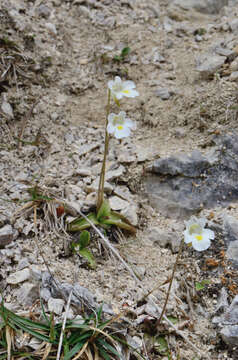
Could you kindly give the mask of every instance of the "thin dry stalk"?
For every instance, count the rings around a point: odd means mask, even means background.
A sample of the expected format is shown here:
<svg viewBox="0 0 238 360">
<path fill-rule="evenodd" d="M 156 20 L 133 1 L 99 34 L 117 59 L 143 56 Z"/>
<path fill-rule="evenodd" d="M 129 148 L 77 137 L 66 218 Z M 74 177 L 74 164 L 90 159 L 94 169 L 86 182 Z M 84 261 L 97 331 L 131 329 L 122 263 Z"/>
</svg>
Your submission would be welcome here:
<svg viewBox="0 0 238 360">
<path fill-rule="evenodd" d="M 162 311 L 159 318 L 157 322 L 157 325 L 158 327 L 163 317 L 166 310 L 166 308 L 168 301 L 170 293 L 172 286 L 172 284 L 174 277 L 178 262 L 179 259 L 181 255 L 182 249 L 184 242 L 184 241 L 182 238 L 179 249 L 173 269 L 172 274 L 170 280 L 168 289 L 165 301 Z"/>
<path fill-rule="evenodd" d="M 65 328 L 67 319 L 67 317 L 69 310 L 70 305 L 73 292 L 73 289 L 72 289 L 69 295 L 69 297 L 68 299 L 65 313 L 62 326 L 61 331 L 59 342 L 57 354 L 56 360 L 60 360 L 60 357 L 61 351 L 64 335 Z"/>
</svg>

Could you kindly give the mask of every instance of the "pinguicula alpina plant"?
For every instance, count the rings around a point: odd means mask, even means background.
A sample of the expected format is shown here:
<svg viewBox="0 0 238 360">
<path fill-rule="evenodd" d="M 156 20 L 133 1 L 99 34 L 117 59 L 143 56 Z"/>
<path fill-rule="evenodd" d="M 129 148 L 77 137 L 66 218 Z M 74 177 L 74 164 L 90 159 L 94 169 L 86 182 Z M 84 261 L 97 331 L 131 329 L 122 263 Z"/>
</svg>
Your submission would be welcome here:
<svg viewBox="0 0 238 360">
<path fill-rule="evenodd" d="M 211 240 L 215 240 L 215 235 L 213 231 L 209 229 L 205 228 L 207 220 L 204 218 L 198 218 L 193 216 L 187 221 L 185 221 L 186 228 L 183 233 L 184 237 L 181 242 L 172 272 L 171 278 L 170 278 L 168 290 L 166 296 L 165 302 L 161 313 L 156 325 L 159 325 L 165 313 L 174 277 L 176 269 L 182 250 L 184 242 L 189 246 L 194 248 L 195 250 L 200 252 L 208 249 L 211 244 Z"/>
<path fill-rule="evenodd" d="M 134 98 L 140 94 L 135 89 L 136 86 L 133 81 L 124 81 L 117 75 L 115 79 L 108 82 L 108 90 L 106 116 L 105 132 L 104 145 L 104 153 L 98 188 L 96 211 L 88 214 L 87 217 L 94 225 L 98 225 L 106 229 L 113 225 L 129 231 L 135 233 L 135 229 L 126 218 L 119 213 L 111 210 L 108 202 L 104 197 L 104 190 L 106 166 L 107 155 L 108 153 L 110 136 L 114 136 L 115 138 L 120 139 L 130 136 L 132 130 L 136 129 L 136 124 L 130 119 L 129 119 L 124 111 L 120 111 L 118 114 L 114 113 L 110 113 L 111 105 L 111 101 L 112 99 L 119 108 L 120 106 L 119 102 L 123 97 Z M 83 231 L 91 226 L 89 222 L 84 218 L 80 217 L 71 222 L 68 226 L 68 230 L 73 232 L 78 231 Z M 74 244 L 74 248 L 77 248 L 77 244 Z"/>
</svg>

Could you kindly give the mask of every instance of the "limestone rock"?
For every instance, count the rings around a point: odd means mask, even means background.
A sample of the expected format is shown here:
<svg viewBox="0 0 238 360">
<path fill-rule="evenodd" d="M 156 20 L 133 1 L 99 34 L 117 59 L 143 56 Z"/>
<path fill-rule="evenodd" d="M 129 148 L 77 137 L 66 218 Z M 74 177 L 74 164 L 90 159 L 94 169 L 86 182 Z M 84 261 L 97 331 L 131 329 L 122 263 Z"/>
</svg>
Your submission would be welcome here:
<svg viewBox="0 0 238 360">
<path fill-rule="evenodd" d="M 166 232 L 158 227 L 154 227 L 150 229 L 149 228 L 147 238 L 148 236 L 148 240 L 152 241 L 154 244 L 158 245 L 163 248 L 168 247 L 170 247 L 173 252 L 174 253 L 178 252 L 180 244 L 180 240 L 177 234 L 176 233 L 172 233 Z"/>
<path fill-rule="evenodd" d="M 211 151 L 204 155 L 198 153 L 194 153 L 189 156 L 172 156 L 166 159 L 159 159 L 146 169 L 158 175 L 149 175 L 144 178 L 145 188 L 152 206 L 170 218 L 185 218 L 194 214 L 204 208 L 210 208 L 214 206 L 226 206 L 232 201 L 238 200 L 238 195 L 237 191 L 238 185 L 238 137 L 236 133 L 219 136 L 214 138 L 216 145 Z"/>
<path fill-rule="evenodd" d="M 62 313 L 65 302 L 63 299 L 54 298 L 50 297 L 48 301 L 48 308 L 49 312 L 52 312 L 57 315 L 61 315 Z"/>
<path fill-rule="evenodd" d="M 129 204 L 128 202 L 116 196 L 112 196 L 109 200 L 109 203 L 112 210 L 116 211 L 121 210 L 126 208 Z"/>
<path fill-rule="evenodd" d="M 1 104 L 1 109 L 4 114 L 10 119 L 14 118 L 13 110 L 11 105 L 6 101 L 3 101 L 2 106 Z"/>
<path fill-rule="evenodd" d="M 137 226 L 138 224 L 137 206 L 132 204 L 130 204 L 123 209 L 122 209 L 121 213 L 133 226 Z"/>
<path fill-rule="evenodd" d="M 200 74 L 203 79 L 209 79 L 221 68 L 225 61 L 225 57 L 217 55 L 212 54 L 208 54 L 204 56 L 203 55 L 203 59 L 199 61 L 199 63 L 196 69 Z"/>
<path fill-rule="evenodd" d="M 168 88 L 157 88 L 155 91 L 155 95 L 159 97 L 163 100 L 167 100 L 171 97 L 172 93 Z"/>
<path fill-rule="evenodd" d="M 1 248 L 11 243 L 14 237 L 14 233 L 13 229 L 11 225 L 6 225 L 1 228 L 0 229 L 0 248 Z"/>
<path fill-rule="evenodd" d="M 172 4 L 184 10 L 188 11 L 192 9 L 205 14 L 218 14 L 222 8 L 228 4 L 228 0 L 173 0 Z"/>
<path fill-rule="evenodd" d="M 232 81 L 238 81 L 238 71 L 233 71 L 235 72 L 232 72 L 229 79 Z"/>
<path fill-rule="evenodd" d="M 31 276 L 30 270 L 28 268 L 24 268 L 26 269 L 20 270 L 10 275 L 6 280 L 8 284 L 14 284 L 14 285 L 25 281 L 29 279 Z"/>
<path fill-rule="evenodd" d="M 236 346 L 238 342 L 238 325 L 230 326 L 232 325 L 227 325 L 222 328 L 220 332 L 222 338 L 225 343 L 230 346 Z"/>
<path fill-rule="evenodd" d="M 35 301 L 39 298 L 39 286 L 35 284 L 29 283 L 24 283 L 17 292 L 17 299 L 19 303 L 25 306 L 32 306 Z"/>
</svg>

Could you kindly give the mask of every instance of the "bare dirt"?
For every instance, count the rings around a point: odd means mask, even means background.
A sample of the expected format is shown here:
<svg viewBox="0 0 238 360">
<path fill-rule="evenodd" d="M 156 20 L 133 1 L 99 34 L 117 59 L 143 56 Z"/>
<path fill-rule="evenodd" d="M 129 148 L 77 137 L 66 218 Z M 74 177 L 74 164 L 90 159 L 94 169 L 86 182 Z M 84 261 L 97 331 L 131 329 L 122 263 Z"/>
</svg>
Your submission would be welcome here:
<svg viewBox="0 0 238 360">
<path fill-rule="evenodd" d="M 171 14 L 168 1 L 145 0 L 55 1 L 2 0 L 0 7 L 0 80 L 1 104 L 8 103 L 13 112 L 0 110 L 0 225 L 10 223 L 19 232 L 12 244 L 1 252 L 1 287 L 6 303 L 17 312 L 28 307 L 20 303 L 16 290 L 22 285 L 12 286 L 5 279 L 19 268 L 20 261 L 27 258 L 30 268 L 41 272 L 47 270 L 34 240 L 33 208 L 27 209 L 28 189 L 37 185 L 46 194 L 64 200 L 72 206 L 91 206 L 96 196 L 86 189 L 99 175 L 103 152 L 103 144 L 107 90 L 107 82 L 117 76 L 134 81 L 140 94 L 138 98 L 122 100 L 121 106 L 137 124 L 137 129 L 130 138 L 120 141 L 111 138 L 107 168 L 115 168 L 121 162 L 125 168 L 124 174 L 110 182 L 114 188 L 119 185 L 130 190 L 130 203 L 135 205 L 138 217 L 138 230 L 135 236 L 124 235 L 122 240 L 112 242 L 121 255 L 142 279 L 140 288 L 118 260 L 99 248 L 98 240 L 91 246 L 97 261 L 97 270 L 90 270 L 82 259 L 67 252 L 65 245 L 71 237 L 61 231 L 59 223 L 54 229 L 45 218 L 46 211 L 38 210 L 36 223 L 41 231 L 40 247 L 52 272 L 58 280 L 71 282 L 75 280 L 95 294 L 97 301 L 111 304 L 114 311 L 119 312 L 125 304 L 129 306 L 158 283 L 163 283 L 170 275 L 176 255 L 172 253 L 170 248 L 162 248 L 149 239 L 150 229 L 156 226 L 166 232 L 172 232 L 176 238 L 181 238 L 184 226 L 183 221 L 164 218 L 160 213 L 152 209 L 143 191 L 144 168 L 155 158 L 171 155 L 179 151 L 204 150 L 211 146 L 213 136 L 220 133 L 237 131 L 237 83 L 230 80 L 229 63 L 209 79 L 202 79 L 196 69 L 196 63 L 199 56 L 218 44 L 237 41 L 231 31 L 223 29 L 225 11 L 216 15 L 205 15 L 194 11 L 178 13 L 170 33 L 163 24 Z M 176 317 L 181 322 L 190 319 L 182 330 L 197 347 L 211 359 L 235 359 L 234 355 L 221 340 L 211 322 L 210 314 L 215 310 L 218 295 L 213 290 L 197 294 L 193 284 L 205 277 L 211 279 L 210 289 L 221 285 L 221 278 L 205 262 L 207 258 L 222 260 L 213 247 L 209 252 L 199 255 L 189 249 L 184 251 L 174 283 L 174 290 L 168 305 L 167 314 Z M 173 359 L 196 359 L 199 355 L 175 333 L 168 331 L 165 323 L 161 333 L 166 334 Z M 219 225 L 224 210 L 237 218 L 238 210 L 236 204 L 226 209 L 203 210 L 202 216 L 211 216 Z M 147 351 L 141 350 L 148 359 L 166 359 L 148 344 Z M 154 293 L 157 304 L 162 307 L 165 296 L 166 285 Z M 167 101 L 156 95 L 156 88 L 168 88 L 172 94 Z M 208 29 L 202 41 L 196 41 L 194 31 L 201 28 Z M 124 47 L 130 47 L 131 51 L 122 61 L 114 61 Z M 144 329 L 139 326 L 131 332 L 144 339 Z M 96 144 L 83 155 L 83 146 Z M 86 176 L 80 175 L 85 167 L 92 172 Z M 127 158 L 130 154 L 133 160 L 119 161 L 122 155 Z M 63 225 L 68 215 L 58 219 Z M 220 245 L 223 250 L 223 240 L 219 239 Z M 236 289 L 228 293 L 233 297 Z M 238 9 L 234 7 L 231 11 L 235 14 Z"/>
</svg>

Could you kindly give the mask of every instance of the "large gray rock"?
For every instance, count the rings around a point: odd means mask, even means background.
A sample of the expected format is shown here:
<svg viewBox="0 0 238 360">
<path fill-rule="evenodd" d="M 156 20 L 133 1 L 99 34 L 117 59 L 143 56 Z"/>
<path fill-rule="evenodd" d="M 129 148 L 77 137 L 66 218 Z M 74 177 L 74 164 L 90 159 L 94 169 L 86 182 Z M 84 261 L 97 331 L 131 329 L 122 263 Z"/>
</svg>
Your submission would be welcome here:
<svg viewBox="0 0 238 360">
<path fill-rule="evenodd" d="M 180 154 L 156 161 L 146 170 L 155 174 L 146 176 L 144 182 L 146 192 L 152 205 L 166 216 L 173 218 L 185 218 L 194 214 L 204 208 L 210 208 L 216 206 L 226 206 L 232 201 L 238 200 L 238 136 L 228 134 L 214 139 L 216 146 L 213 151 L 204 155 L 196 151 L 189 156 Z"/>
<path fill-rule="evenodd" d="M 171 3 L 175 6 L 177 6 L 182 9 L 187 11 L 191 9 L 193 9 L 199 12 L 206 14 L 218 14 L 222 8 L 228 4 L 228 0 L 175 0 Z"/>
</svg>

